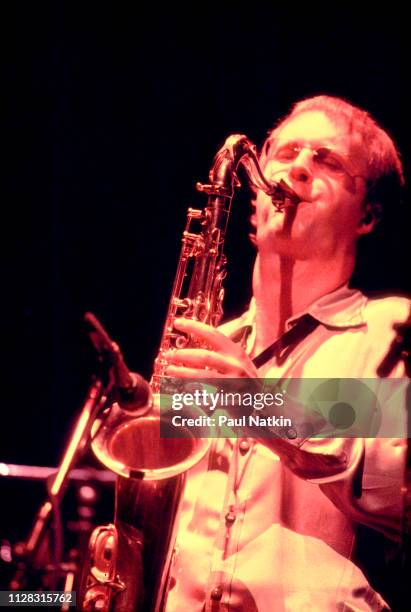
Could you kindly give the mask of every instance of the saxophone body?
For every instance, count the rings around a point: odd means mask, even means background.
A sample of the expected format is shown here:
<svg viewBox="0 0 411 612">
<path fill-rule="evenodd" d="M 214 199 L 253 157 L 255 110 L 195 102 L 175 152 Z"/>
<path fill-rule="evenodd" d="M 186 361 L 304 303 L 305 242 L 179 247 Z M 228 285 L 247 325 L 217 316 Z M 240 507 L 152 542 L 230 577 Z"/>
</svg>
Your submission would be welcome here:
<svg viewBox="0 0 411 612">
<path fill-rule="evenodd" d="M 187 471 L 204 457 L 210 445 L 210 439 L 195 438 L 188 432 L 182 438 L 160 438 L 160 417 L 157 398 L 166 368 L 164 353 L 171 348 L 193 347 L 193 339 L 175 330 L 174 321 L 176 317 L 188 317 L 217 327 L 222 317 L 223 281 L 226 274 L 226 259 L 223 248 L 234 188 L 240 185 L 236 171 L 242 165 L 252 185 L 270 195 L 278 211 L 298 203 L 298 198 L 285 183 L 268 183 L 259 166 L 254 145 L 242 134 L 229 137 L 215 157 L 209 176 L 210 184 L 197 184 L 197 190 L 208 194 L 208 202 L 203 210 L 189 208 L 182 240 L 182 247 L 158 354 L 155 361 L 151 383 L 154 401 L 138 418 L 129 415 L 113 404 L 104 420 L 95 425 L 92 447 L 98 459 L 117 474 L 114 524 L 97 527 L 91 537 L 80 583 L 81 610 L 93 610 L 131 612 L 161 612 L 165 606 L 168 577 L 180 507 Z"/>
</svg>

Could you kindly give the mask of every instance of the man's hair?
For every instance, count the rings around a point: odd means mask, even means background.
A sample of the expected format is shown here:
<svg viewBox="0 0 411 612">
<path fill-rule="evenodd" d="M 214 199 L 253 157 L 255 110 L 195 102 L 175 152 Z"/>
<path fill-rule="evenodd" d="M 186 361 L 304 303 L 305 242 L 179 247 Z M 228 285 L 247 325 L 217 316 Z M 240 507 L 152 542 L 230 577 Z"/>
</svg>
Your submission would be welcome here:
<svg viewBox="0 0 411 612">
<path fill-rule="evenodd" d="M 351 143 L 364 157 L 366 161 L 368 190 L 366 200 L 374 205 L 376 212 L 381 209 L 384 215 L 385 207 L 398 205 L 404 181 L 403 170 L 400 156 L 392 139 L 376 122 L 367 112 L 340 98 L 326 95 L 320 95 L 297 102 L 292 108 L 290 113 L 270 132 L 266 142 L 266 147 L 274 139 L 283 126 L 295 117 L 305 112 L 318 111 L 323 112 L 334 124 L 344 126 L 351 138 Z M 266 157 L 268 149 L 264 147 L 262 159 Z"/>
</svg>

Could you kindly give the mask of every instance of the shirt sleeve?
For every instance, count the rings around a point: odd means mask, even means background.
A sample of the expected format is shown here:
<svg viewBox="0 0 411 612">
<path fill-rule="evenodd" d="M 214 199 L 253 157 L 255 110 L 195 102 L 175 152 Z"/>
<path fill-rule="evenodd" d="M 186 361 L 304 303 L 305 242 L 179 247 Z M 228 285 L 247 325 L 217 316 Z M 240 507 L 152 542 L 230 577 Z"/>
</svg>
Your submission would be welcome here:
<svg viewBox="0 0 411 612">
<path fill-rule="evenodd" d="M 369 526 L 380 531 L 393 540 L 400 540 L 404 502 L 402 487 L 404 480 L 406 449 L 406 440 L 400 439 L 376 438 L 360 439 L 312 439 L 304 441 L 300 446 L 281 439 L 266 445 L 276 452 L 286 467 L 299 477 L 320 487 L 323 492 L 339 510 L 356 522 Z"/>
</svg>

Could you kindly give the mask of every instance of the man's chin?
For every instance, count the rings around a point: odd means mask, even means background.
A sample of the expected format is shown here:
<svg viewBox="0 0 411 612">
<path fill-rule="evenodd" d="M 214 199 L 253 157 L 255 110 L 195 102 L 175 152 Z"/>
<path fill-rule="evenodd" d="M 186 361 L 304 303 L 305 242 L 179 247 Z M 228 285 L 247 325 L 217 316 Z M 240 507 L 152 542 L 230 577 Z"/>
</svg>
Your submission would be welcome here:
<svg viewBox="0 0 411 612">
<path fill-rule="evenodd" d="M 310 240 L 303 236 L 299 235 L 291 235 L 291 236 L 282 230 L 275 231 L 268 236 L 260 237 L 257 240 L 257 248 L 261 255 L 271 255 L 296 260 L 304 261 L 309 259 L 313 256 L 314 248 Z"/>
</svg>

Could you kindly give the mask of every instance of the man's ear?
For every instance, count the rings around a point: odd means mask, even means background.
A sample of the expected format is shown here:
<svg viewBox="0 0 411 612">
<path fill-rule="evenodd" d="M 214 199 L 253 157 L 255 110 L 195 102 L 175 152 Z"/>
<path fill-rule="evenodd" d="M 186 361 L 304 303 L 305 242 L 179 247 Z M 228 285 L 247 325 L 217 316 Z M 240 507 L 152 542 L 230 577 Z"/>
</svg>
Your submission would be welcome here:
<svg viewBox="0 0 411 612">
<path fill-rule="evenodd" d="M 363 207 L 363 214 L 360 220 L 358 225 L 357 230 L 358 235 L 364 235 L 370 233 L 381 218 L 381 214 L 382 210 L 380 204 L 367 202 Z"/>
</svg>

